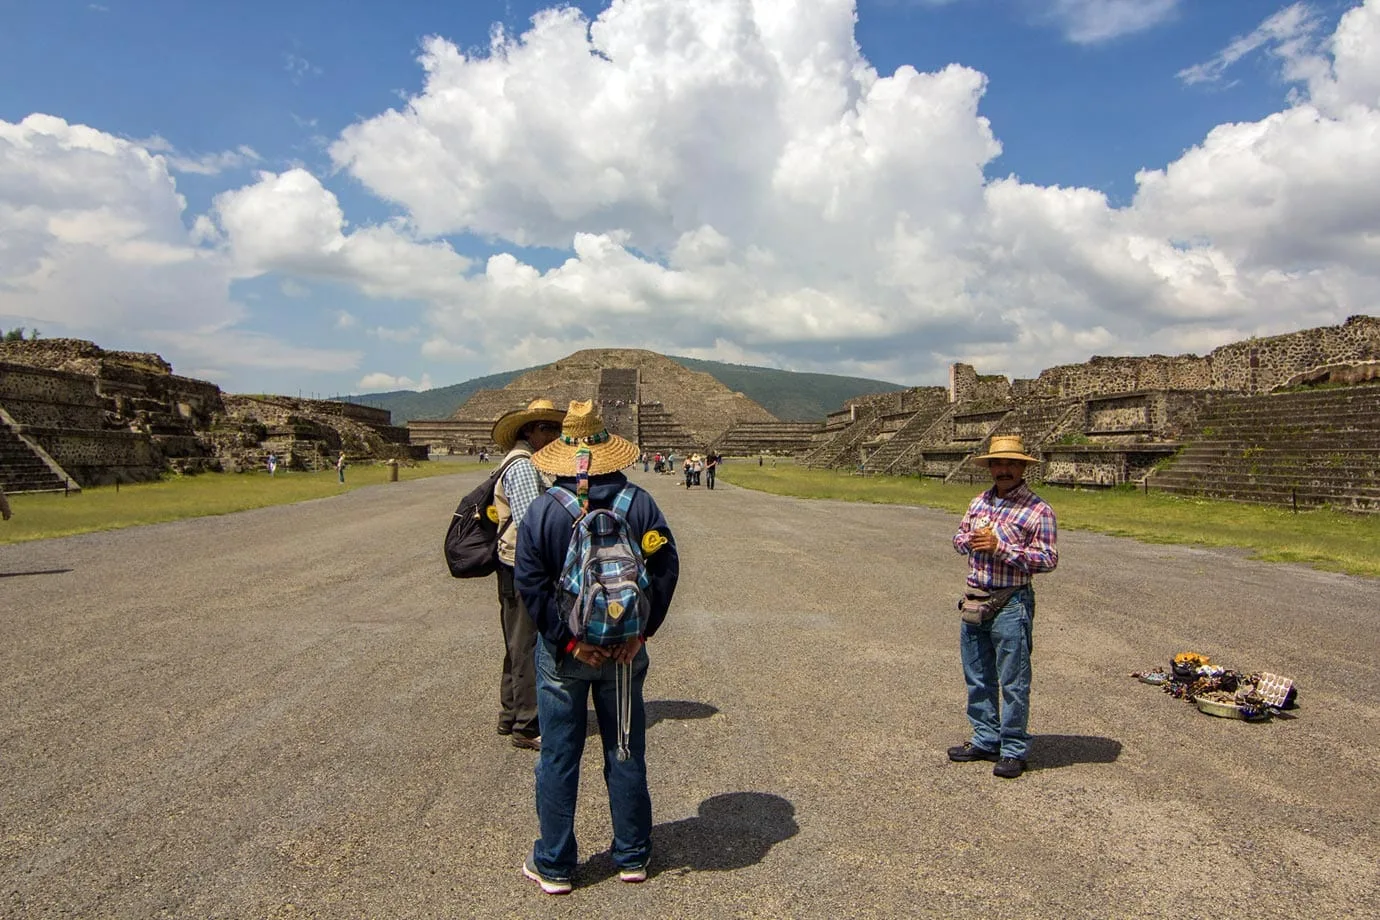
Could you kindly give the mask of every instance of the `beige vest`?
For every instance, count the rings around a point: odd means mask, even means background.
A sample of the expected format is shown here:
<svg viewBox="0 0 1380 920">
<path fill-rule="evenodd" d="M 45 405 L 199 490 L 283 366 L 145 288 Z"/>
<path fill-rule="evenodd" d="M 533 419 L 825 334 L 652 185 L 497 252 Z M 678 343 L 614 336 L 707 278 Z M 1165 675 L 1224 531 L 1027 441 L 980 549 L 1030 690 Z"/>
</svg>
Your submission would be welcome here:
<svg viewBox="0 0 1380 920">
<path fill-rule="evenodd" d="M 495 486 L 494 495 L 498 519 L 499 534 L 497 552 L 500 561 L 510 567 L 515 566 L 515 551 L 520 521 L 512 522 L 511 510 L 504 489 L 501 477 Z M 531 457 L 530 446 L 520 440 L 517 445 L 504 458 L 504 462 L 515 455 Z M 534 467 L 541 489 L 546 488 L 547 484 L 541 472 Z"/>
</svg>

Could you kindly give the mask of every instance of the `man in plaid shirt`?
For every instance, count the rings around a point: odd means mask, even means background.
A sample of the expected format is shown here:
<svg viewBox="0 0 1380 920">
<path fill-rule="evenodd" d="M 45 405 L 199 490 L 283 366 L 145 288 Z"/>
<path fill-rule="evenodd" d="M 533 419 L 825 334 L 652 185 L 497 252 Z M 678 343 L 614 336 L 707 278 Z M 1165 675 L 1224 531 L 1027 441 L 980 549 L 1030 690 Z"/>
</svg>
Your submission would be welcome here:
<svg viewBox="0 0 1380 920">
<path fill-rule="evenodd" d="M 969 557 L 965 613 L 961 626 L 960 646 L 967 693 L 967 714 L 974 732 L 971 740 L 948 750 L 949 759 L 956 762 L 995 761 L 994 776 L 1017 779 L 1025 770 L 1030 738 L 1028 728 L 1034 595 L 1031 579 L 1035 573 L 1053 571 L 1058 563 L 1056 518 L 1050 506 L 1029 489 L 1023 478 L 1027 463 L 1039 461 L 1025 454 L 1020 436 L 993 436 L 988 453 L 974 459 L 986 464 L 995 484 L 972 500 L 953 540 L 956 551 Z"/>
<path fill-rule="evenodd" d="M 533 453 L 558 438 L 565 412 L 556 408 L 549 399 L 535 399 L 525 408 L 507 413 L 496 422 L 490 437 L 505 453 L 503 474 L 494 489 L 494 505 L 499 526 L 497 580 L 505 652 L 500 690 L 500 714 L 497 725 L 498 734 L 508 736 L 515 747 L 539 751 L 541 743 L 537 707 L 535 661 L 536 630 L 514 583 L 516 541 L 520 526 L 531 504 L 545 491 L 547 484 L 530 459 Z"/>
</svg>

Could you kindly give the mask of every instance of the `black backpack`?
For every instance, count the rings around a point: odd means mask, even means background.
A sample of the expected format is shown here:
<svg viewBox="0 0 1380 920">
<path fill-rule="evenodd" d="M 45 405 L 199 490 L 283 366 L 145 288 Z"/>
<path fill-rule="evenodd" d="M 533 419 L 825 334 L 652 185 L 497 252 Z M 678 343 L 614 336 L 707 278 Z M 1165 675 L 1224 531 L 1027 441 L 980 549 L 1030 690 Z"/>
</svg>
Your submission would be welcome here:
<svg viewBox="0 0 1380 920">
<path fill-rule="evenodd" d="M 497 469 L 483 482 L 462 498 L 453 515 L 444 539 L 444 556 L 451 575 L 457 578 L 487 577 L 496 570 L 499 532 L 494 497 L 496 486 L 510 465 L 519 458 L 531 458 L 528 451 L 518 451 L 509 455 Z"/>
</svg>

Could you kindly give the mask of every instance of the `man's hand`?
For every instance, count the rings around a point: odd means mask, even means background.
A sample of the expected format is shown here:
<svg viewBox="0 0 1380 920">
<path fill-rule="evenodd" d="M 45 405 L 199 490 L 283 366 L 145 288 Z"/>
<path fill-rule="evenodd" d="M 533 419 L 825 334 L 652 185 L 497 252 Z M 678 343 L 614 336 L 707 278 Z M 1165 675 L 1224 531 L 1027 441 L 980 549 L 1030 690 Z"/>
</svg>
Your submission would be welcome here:
<svg viewBox="0 0 1380 920">
<path fill-rule="evenodd" d="M 992 529 L 988 527 L 973 531 L 970 543 L 971 550 L 985 552 L 994 552 L 1000 547 L 1000 542 Z"/>
<path fill-rule="evenodd" d="M 630 664 L 642 647 L 644 641 L 639 637 L 634 637 L 611 649 L 613 659 L 620 664 Z"/>
<path fill-rule="evenodd" d="M 601 667 L 609 657 L 609 650 L 583 642 L 578 642 L 571 654 L 580 662 L 595 668 Z"/>
</svg>

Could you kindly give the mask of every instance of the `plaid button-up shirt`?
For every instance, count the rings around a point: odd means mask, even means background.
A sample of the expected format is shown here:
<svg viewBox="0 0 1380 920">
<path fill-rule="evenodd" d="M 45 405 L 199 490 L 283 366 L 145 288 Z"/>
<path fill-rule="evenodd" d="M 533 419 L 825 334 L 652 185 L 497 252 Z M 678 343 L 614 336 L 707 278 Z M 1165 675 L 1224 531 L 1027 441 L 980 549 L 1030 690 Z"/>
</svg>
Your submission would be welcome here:
<svg viewBox="0 0 1380 920">
<path fill-rule="evenodd" d="M 980 494 L 970 503 L 953 541 L 956 551 L 969 557 L 968 586 L 987 590 L 1029 584 L 1033 574 L 1052 571 L 1058 564 L 1056 519 L 1053 510 L 1022 481 L 1003 498 L 998 497 L 995 486 Z M 999 541 L 998 549 L 993 552 L 974 552 L 971 547 L 972 531 L 991 525 Z"/>
</svg>

